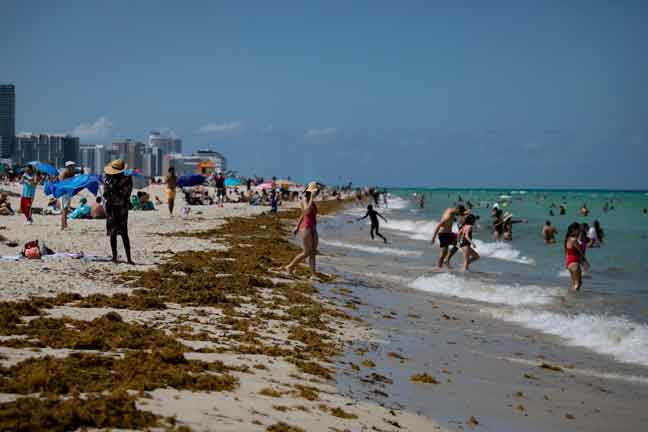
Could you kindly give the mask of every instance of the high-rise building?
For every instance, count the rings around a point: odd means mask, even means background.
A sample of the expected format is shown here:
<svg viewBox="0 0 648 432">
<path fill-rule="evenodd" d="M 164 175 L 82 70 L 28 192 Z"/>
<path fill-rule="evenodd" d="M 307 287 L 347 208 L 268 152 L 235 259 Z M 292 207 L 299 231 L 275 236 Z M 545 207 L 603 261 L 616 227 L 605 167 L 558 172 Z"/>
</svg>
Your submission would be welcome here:
<svg viewBox="0 0 648 432">
<path fill-rule="evenodd" d="M 79 137 L 75 137 L 68 135 L 62 136 L 63 154 L 63 159 L 66 161 L 73 161 L 78 162 L 80 156 L 79 152 L 80 146 L 80 141 Z"/>
<path fill-rule="evenodd" d="M 80 151 L 79 162 L 81 166 L 86 172 L 96 174 L 102 174 L 104 167 L 107 163 L 106 158 L 106 152 L 103 145 L 80 145 Z"/>
<path fill-rule="evenodd" d="M 142 171 L 145 176 L 158 176 L 163 175 L 162 170 L 162 161 L 163 157 L 160 149 L 156 147 L 146 147 L 144 151 Z"/>
<path fill-rule="evenodd" d="M 148 143 L 149 147 L 157 147 L 161 150 L 163 155 L 174 153 L 178 154 L 182 154 L 182 140 L 178 138 L 162 136 L 157 130 L 150 132 Z"/>
<path fill-rule="evenodd" d="M 210 162 L 210 172 L 216 172 L 220 171 L 225 172 L 227 169 L 227 165 L 225 157 L 218 152 L 210 150 L 199 150 L 194 155 L 186 156 L 179 154 L 168 154 L 164 156 L 163 168 L 163 172 L 166 173 L 169 167 L 174 167 L 177 175 L 196 174 L 196 173 L 205 174 L 204 172 L 201 172 L 201 166 L 205 166 L 205 162 Z"/>
<path fill-rule="evenodd" d="M 96 154 L 95 150 L 96 146 L 94 145 L 81 145 L 79 151 L 80 155 L 79 160 L 79 164 L 83 170 L 89 173 L 95 173 L 95 168 L 96 162 L 95 160 Z"/>
<path fill-rule="evenodd" d="M 7 85 L 0 85 L 0 158 L 9 158 L 14 156 L 15 130 L 15 86 L 11 84 Z"/>
<path fill-rule="evenodd" d="M 38 160 L 39 136 L 31 133 L 24 133 L 16 136 L 13 158 L 14 162 L 23 165 L 32 161 Z"/>
<path fill-rule="evenodd" d="M 66 161 L 71 160 L 75 162 L 79 160 L 79 138 L 68 135 L 54 134 L 39 134 L 26 133 L 17 135 L 15 141 L 16 143 L 13 155 L 14 162 L 22 165 L 35 160 L 53 165 L 58 168 L 63 167 Z"/>
</svg>

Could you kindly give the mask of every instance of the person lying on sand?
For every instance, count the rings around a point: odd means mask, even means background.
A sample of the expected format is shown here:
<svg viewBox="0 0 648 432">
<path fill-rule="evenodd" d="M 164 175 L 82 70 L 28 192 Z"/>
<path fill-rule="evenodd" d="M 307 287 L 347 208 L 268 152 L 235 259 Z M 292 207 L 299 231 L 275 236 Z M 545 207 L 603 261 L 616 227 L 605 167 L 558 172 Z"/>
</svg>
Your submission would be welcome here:
<svg viewBox="0 0 648 432">
<path fill-rule="evenodd" d="M 5 216 L 10 216 L 15 214 L 14 210 L 12 208 L 8 198 L 8 194 L 4 192 L 0 194 L 0 215 Z"/>
</svg>

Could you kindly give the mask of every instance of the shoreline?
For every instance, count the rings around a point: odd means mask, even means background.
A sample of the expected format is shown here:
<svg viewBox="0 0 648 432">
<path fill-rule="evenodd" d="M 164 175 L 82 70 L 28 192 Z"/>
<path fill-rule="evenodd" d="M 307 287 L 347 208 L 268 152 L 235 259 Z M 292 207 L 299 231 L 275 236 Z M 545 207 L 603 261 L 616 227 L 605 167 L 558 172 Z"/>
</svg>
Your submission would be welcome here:
<svg viewBox="0 0 648 432">
<path fill-rule="evenodd" d="M 504 431 L 539 431 L 554 430 L 577 431 L 638 430 L 648 420 L 641 403 L 648 398 L 648 369 L 640 365 L 623 363 L 581 347 L 563 345 L 560 338 L 497 319 L 488 313 L 496 304 L 415 289 L 407 285 L 412 279 L 429 269 L 417 261 L 406 275 L 397 272 L 399 257 L 375 254 L 348 245 L 366 245 L 361 227 L 353 237 L 344 228 L 351 215 L 340 214 L 338 223 L 322 235 L 334 244 L 325 248 L 324 266 L 336 268 L 345 278 L 344 289 L 333 293 L 372 329 L 372 340 L 356 347 L 342 362 L 343 391 L 385 404 L 430 416 L 450 431 L 473 427 L 469 420 L 472 415 L 483 430 Z M 368 370 L 388 378 L 367 391 L 365 383 Z M 412 375 L 428 373 L 438 383 L 428 386 L 412 383 Z M 344 237 L 347 244 L 342 247 L 334 246 L 337 237 Z M 373 365 L 369 370 L 362 363 Z"/>
<path fill-rule="evenodd" d="M 206 208 L 186 220 L 169 222 L 173 225 L 194 223 L 192 232 L 166 230 L 143 219 L 161 216 L 161 212 L 131 215 L 131 232 L 140 236 L 134 244 L 134 258 L 145 266 L 109 268 L 112 264 L 68 260 L 0 263 L 2 269 L 14 268 L 2 295 L 3 316 L 1 346 L 0 425 L 11 428 L 26 424 L 23 414 L 28 410 L 35 414 L 29 428 L 52 428 L 53 412 L 67 412 L 77 422 L 62 425 L 68 430 L 83 427 L 141 428 L 154 427 L 199 430 L 270 430 L 279 431 L 359 429 L 393 430 L 397 425 L 408 430 L 441 429 L 428 418 L 341 396 L 334 385 L 334 359 L 350 342 L 364 337 L 364 331 L 344 312 L 330 303 L 311 283 L 283 279 L 267 270 L 295 254 L 297 248 L 286 239 L 285 222 L 296 213 L 288 209 L 276 215 L 250 215 L 250 210 Z M 104 221 L 82 221 L 73 225 L 72 232 L 53 234 L 50 245 L 79 233 L 97 242 L 108 242 L 101 231 Z M 138 252 L 137 246 L 154 237 L 155 247 Z M 39 266 L 53 268 L 39 283 Z M 42 297 L 36 300 L 19 301 L 30 294 Z M 56 217 L 43 229 L 56 229 Z M 49 284 L 57 286 L 43 291 L 40 286 Z M 324 202 L 321 210 L 338 203 Z M 121 278 L 115 287 L 110 278 Z M 221 223 L 211 219 L 220 213 Z"/>
</svg>

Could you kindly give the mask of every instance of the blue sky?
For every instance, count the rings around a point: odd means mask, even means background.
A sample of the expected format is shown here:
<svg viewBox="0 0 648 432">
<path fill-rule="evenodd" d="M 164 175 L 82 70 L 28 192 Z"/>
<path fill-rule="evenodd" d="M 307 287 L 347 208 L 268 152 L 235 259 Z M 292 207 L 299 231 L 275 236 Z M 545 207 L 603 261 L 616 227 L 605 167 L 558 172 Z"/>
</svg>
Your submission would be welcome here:
<svg viewBox="0 0 648 432">
<path fill-rule="evenodd" d="M 24 1 L 4 0 L 0 17 L 0 81 L 17 85 L 17 131 L 77 132 L 85 143 L 104 143 L 116 138 L 145 139 L 149 130 L 160 129 L 181 137 L 189 150 L 208 146 L 220 150 L 229 158 L 231 167 L 245 174 L 292 176 L 299 179 L 427 187 L 456 187 L 463 186 L 648 188 L 648 176 L 642 174 L 648 158 L 648 2 L 570 1 L 446 1 L 205 2 L 145 1 Z"/>
</svg>

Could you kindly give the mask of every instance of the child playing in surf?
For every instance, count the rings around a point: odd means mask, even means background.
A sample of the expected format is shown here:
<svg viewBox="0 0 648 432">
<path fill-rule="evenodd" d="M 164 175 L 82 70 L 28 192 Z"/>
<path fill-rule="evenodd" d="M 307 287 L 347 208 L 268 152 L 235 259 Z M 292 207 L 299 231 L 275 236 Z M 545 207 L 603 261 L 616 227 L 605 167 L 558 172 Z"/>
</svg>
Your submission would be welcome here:
<svg viewBox="0 0 648 432">
<path fill-rule="evenodd" d="M 468 214 L 464 220 L 464 222 L 458 234 L 458 242 L 464 256 L 464 260 L 463 271 L 469 271 L 470 264 L 479 259 L 480 255 L 475 250 L 476 247 L 472 239 L 472 230 L 477 218 L 472 214 Z"/>
<path fill-rule="evenodd" d="M 374 210 L 372 205 L 370 203 L 367 207 L 367 213 L 362 218 L 356 219 L 359 221 L 369 217 L 371 222 L 371 226 L 370 235 L 372 239 L 375 239 L 374 234 L 378 236 L 384 240 L 384 243 L 387 243 L 387 239 L 383 235 L 379 233 L 379 222 L 378 217 L 382 218 L 386 223 L 387 221 L 381 214 Z"/>
</svg>

